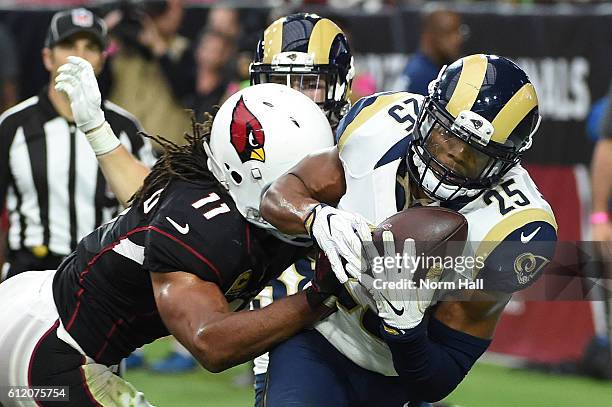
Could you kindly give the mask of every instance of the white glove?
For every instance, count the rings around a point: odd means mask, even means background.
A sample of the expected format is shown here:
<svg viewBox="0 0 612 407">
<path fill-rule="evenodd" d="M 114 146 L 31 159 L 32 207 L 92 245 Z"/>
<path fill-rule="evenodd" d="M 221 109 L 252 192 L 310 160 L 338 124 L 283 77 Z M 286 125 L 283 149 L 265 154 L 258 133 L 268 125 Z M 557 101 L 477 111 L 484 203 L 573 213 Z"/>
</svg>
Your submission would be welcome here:
<svg viewBox="0 0 612 407">
<path fill-rule="evenodd" d="M 346 212 L 320 203 L 312 211 L 306 221 L 306 228 L 311 236 L 325 253 L 329 260 L 335 275 L 342 284 L 349 280 L 347 273 L 356 278 L 361 274 L 361 269 L 367 267 L 367 260 L 362 257 L 362 240 L 371 239 L 371 231 L 370 226 L 364 218 L 357 214 Z M 342 263 L 342 259 L 346 261 L 346 269 Z"/>
<path fill-rule="evenodd" d="M 413 282 L 414 274 L 418 268 L 415 243 L 413 239 L 405 239 L 401 259 L 396 255 L 395 244 L 392 232 L 384 231 L 382 235 L 384 251 L 383 258 L 379 255 L 372 241 L 364 243 L 370 264 L 370 273 L 363 273 L 359 278 L 360 283 L 369 290 L 376 303 L 379 317 L 383 319 L 387 326 L 399 329 L 409 329 L 415 327 L 422 321 L 425 311 L 430 304 L 436 290 L 419 287 L 419 282 Z M 442 273 L 428 272 L 429 281 L 438 281 Z"/>
<path fill-rule="evenodd" d="M 56 82 L 55 89 L 66 93 L 71 103 L 71 108 L 76 125 L 84 133 L 99 128 L 104 124 L 105 120 L 104 114 L 101 108 L 101 96 L 94 71 L 90 63 L 79 57 L 69 55 L 67 63 L 59 67 Z"/>
</svg>

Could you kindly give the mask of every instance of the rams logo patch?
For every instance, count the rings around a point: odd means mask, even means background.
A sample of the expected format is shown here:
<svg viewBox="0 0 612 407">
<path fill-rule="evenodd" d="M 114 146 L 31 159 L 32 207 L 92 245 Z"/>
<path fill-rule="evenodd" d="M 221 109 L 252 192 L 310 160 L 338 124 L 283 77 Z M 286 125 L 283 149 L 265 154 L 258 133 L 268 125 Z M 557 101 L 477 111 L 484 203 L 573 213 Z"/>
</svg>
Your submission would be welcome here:
<svg viewBox="0 0 612 407">
<path fill-rule="evenodd" d="M 515 259 L 514 266 L 514 270 L 516 274 L 518 282 L 522 285 L 528 284 L 541 270 L 545 266 L 551 261 L 544 257 L 532 254 L 532 253 L 527 252 L 520 255 Z"/>
</svg>

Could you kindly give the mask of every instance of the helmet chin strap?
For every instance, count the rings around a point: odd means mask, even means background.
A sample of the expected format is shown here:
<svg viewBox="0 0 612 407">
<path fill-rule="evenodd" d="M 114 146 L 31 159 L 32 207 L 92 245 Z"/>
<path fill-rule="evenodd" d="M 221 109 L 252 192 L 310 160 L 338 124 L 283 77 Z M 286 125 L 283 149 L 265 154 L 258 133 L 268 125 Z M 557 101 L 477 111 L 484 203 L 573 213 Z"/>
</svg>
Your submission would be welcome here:
<svg viewBox="0 0 612 407">
<path fill-rule="evenodd" d="M 453 196 L 453 199 L 463 197 L 472 197 L 479 193 L 481 190 L 463 188 L 456 186 L 445 184 L 436 176 L 431 168 L 429 168 L 423 163 L 418 154 L 412 152 L 412 159 L 417 169 L 419 176 L 422 181 L 421 185 L 425 193 L 433 199 L 437 200 L 441 199 L 446 200 Z M 422 153 L 422 147 L 418 147 L 420 153 Z"/>
</svg>

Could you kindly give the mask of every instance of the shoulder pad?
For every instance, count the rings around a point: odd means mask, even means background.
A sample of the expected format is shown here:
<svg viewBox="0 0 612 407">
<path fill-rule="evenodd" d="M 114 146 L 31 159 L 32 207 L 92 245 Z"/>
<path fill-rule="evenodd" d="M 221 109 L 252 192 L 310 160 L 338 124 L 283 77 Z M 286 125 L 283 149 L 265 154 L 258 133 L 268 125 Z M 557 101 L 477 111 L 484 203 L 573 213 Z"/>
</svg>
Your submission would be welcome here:
<svg viewBox="0 0 612 407">
<path fill-rule="evenodd" d="M 424 96 L 402 92 L 386 92 L 376 94 L 360 99 L 349 111 L 340 123 L 336 131 L 336 136 L 340 158 L 347 172 L 354 177 L 359 177 L 372 170 L 383 156 L 391 147 L 412 134 L 413 128 Z"/>
<path fill-rule="evenodd" d="M 174 181 L 168 188 L 167 194 L 162 194 L 158 206 L 149 223 L 149 231 L 145 247 L 147 267 L 150 271 L 166 272 L 173 271 L 183 271 L 192 273 L 207 281 L 222 282 L 222 270 L 233 270 L 233 264 L 241 260 L 240 256 L 226 256 L 235 249 L 239 253 L 246 235 L 245 230 L 245 222 L 230 199 L 210 188 Z M 150 209 L 145 201 L 144 210 Z"/>
</svg>

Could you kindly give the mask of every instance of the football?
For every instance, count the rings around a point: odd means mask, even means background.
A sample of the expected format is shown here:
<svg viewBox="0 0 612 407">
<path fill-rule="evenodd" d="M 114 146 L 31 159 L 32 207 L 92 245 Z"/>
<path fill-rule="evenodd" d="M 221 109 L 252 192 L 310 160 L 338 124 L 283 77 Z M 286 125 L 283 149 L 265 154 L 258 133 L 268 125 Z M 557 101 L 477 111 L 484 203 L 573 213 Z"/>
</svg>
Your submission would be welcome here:
<svg viewBox="0 0 612 407">
<path fill-rule="evenodd" d="M 393 215 L 382 222 L 373 230 L 373 242 L 382 256 L 382 233 L 390 230 L 393 234 L 397 253 L 402 253 L 404 240 L 410 238 L 415 239 L 416 254 L 428 256 L 457 256 L 461 254 L 468 234 L 468 223 L 465 217 L 459 213 L 446 208 L 421 206 L 407 209 Z M 415 277 L 419 278 L 423 271 L 417 269 Z M 458 242 L 450 244 L 446 242 Z"/>
</svg>

